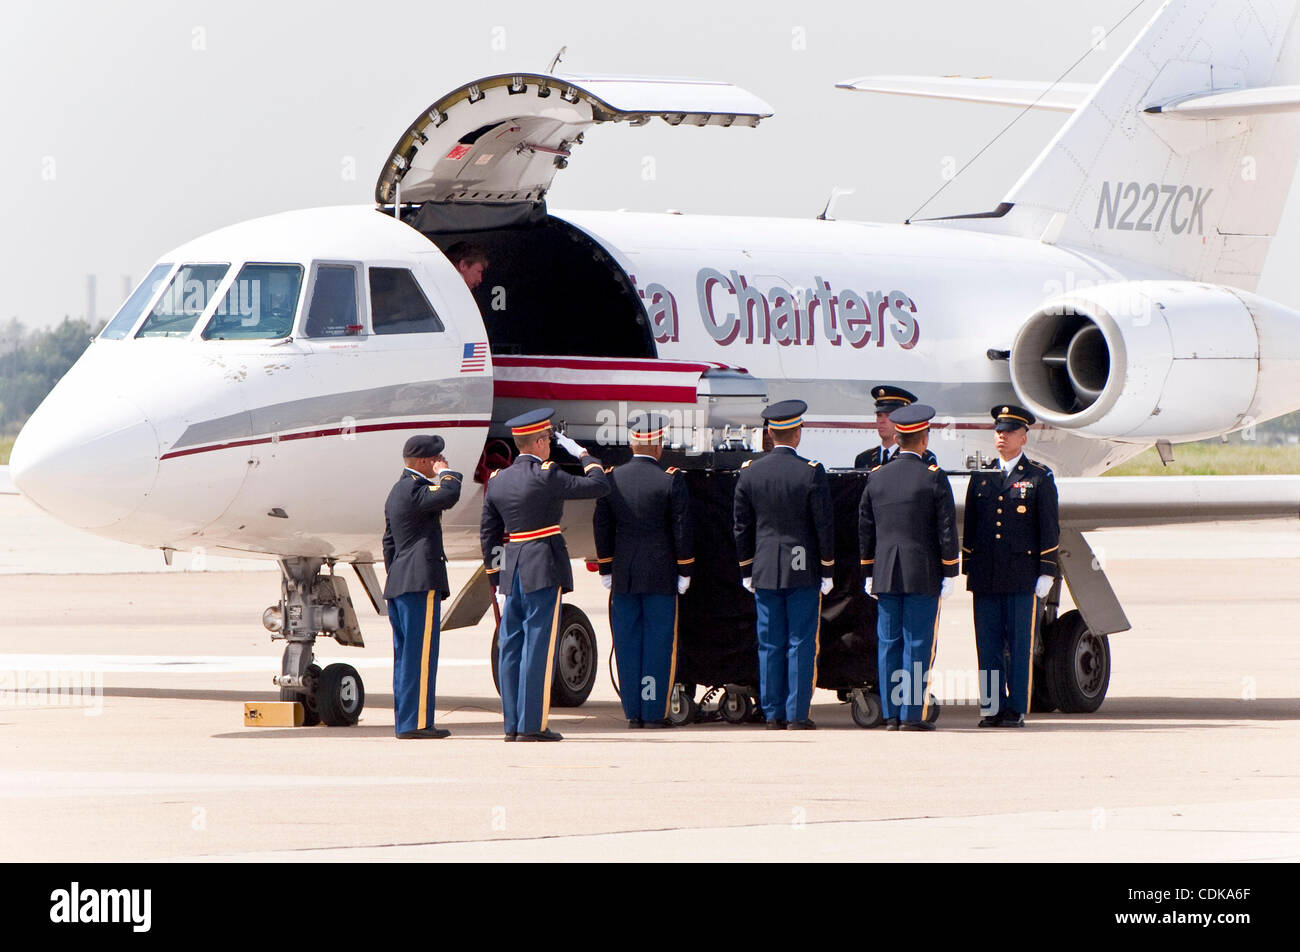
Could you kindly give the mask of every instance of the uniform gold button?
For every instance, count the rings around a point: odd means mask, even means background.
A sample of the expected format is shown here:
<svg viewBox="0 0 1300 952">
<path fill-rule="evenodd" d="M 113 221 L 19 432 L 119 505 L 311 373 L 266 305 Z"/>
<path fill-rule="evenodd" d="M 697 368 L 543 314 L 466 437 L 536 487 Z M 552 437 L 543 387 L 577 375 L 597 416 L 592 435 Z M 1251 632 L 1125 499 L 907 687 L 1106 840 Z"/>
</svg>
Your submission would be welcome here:
<svg viewBox="0 0 1300 952">
<path fill-rule="evenodd" d="M 1001 515 L 1003 510 L 1000 507 L 998 510 L 997 508 L 997 514 Z"/>
<path fill-rule="evenodd" d="M 1003 501 L 1004 496 L 1000 496 L 998 497 L 999 501 Z"/>
<path fill-rule="evenodd" d="M 998 539 L 1002 538 L 1000 533 L 997 534 L 995 534 L 995 538 Z"/>
<path fill-rule="evenodd" d="M 1001 522 L 999 521 L 998 521 L 994 524 L 999 527 L 1001 526 Z"/>
</svg>

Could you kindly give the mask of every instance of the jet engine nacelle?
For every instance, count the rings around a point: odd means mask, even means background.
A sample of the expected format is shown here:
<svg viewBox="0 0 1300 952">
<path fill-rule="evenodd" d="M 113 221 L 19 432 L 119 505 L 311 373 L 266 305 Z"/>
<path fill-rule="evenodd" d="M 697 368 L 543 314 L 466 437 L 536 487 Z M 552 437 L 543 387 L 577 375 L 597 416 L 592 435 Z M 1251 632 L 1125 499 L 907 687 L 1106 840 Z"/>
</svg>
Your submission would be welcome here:
<svg viewBox="0 0 1300 952">
<path fill-rule="evenodd" d="M 1193 282 L 1135 281 L 1096 286 L 1051 298 L 1025 322 L 1017 335 L 1010 356 L 1011 381 L 1022 403 L 1046 423 L 1100 438 L 1189 441 L 1234 430 L 1300 407 L 1300 313 L 1256 295 L 1235 289 Z"/>
</svg>

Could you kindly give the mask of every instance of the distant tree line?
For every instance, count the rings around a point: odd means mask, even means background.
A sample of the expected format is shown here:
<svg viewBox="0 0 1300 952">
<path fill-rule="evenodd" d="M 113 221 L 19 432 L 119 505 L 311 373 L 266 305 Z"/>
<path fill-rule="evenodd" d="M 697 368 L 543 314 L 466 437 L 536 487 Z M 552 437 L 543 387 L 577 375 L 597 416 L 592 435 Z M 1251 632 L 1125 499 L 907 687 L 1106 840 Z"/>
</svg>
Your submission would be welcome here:
<svg viewBox="0 0 1300 952">
<path fill-rule="evenodd" d="M 0 434 L 12 434 L 16 432 L 58 381 L 81 355 L 102 324 L 93 325 L 82 319 L 65 318 L 58 326 L 46 329 L 28 329 L 16 318 L 0 325 Z"/>
</svg>

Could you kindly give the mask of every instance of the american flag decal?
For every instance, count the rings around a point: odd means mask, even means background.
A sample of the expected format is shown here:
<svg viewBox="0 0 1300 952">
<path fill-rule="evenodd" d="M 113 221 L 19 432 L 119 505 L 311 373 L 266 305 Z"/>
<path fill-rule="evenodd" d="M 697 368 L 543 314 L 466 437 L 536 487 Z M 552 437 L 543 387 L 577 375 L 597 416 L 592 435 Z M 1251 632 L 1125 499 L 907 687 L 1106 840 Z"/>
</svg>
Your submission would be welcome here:
<svg viewBox="0 0 1300 952">
<path fill-rule="evenodd" d="M 460 373 L 482 372 L 485 368 L 487 352 L 487 342 L 476 342 L 474 343 L 466 343 L 463 348 L 463 354 Z"/>
</svg>

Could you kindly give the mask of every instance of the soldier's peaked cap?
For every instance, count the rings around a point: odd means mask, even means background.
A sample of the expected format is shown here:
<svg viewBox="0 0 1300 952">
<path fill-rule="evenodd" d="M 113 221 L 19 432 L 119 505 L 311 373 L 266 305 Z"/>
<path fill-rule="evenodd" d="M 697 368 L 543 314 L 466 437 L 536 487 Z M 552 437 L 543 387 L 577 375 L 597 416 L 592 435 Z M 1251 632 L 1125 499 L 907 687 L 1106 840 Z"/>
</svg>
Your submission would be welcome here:
<svg viewBox="0 0 1300 952">
<path fill-rule="evenodd" d="M 403 450 L 403 457 L 410 459 L 426 459 L 441 455 L 445 447 L 445 440 L 439 435 L 417 435 L 411 437 L 405 442 Z"/>
<path fill-rule="evenodd" d="M 902 388 L 886 385 L 878 385 L 871 390 L 871 395 L 875 401 L 875 412 L 890 412 L 899 408 L 916 402 L 918 398 L 910 392 Z"/>
<path fill-rule="evenodd" d="M 654 412 L 641 412 L 630 415 L 628 422 L 629 433 L 631 438 L 639 442 L 648 442 L 661 439 L 667 430 L 670 422 L 666 414 Z"/>
<path fill-rule="evenodd" d="M 907 434 L 920 432 L 927 429 L 936 412 L 932 406 L 918 403 L 913 403 L 896 409 L 889 414 L 889 418 L 899 433 Z"/>
<path fill-rule="evenodd" d="M 803 421 L 803 415 L 808 409 L 806 402 L 798 399 L 790 399 L 773 404 L 764 409 L 762 416 L 769 429 L 786 430 L 801 426 Z"/>
<path fill-rule="evenodd" d="M 1035 416 L 1025 408 L 1013 405 L 1003 404 L 992 408 L 990 412 L 995 422 L 994 431 L 1006 431 L 1029 427 L 1036 422 Z"/>
<path fill-rule="evenodd" d="M 555 412 L 553 408 L 547 407 L 541 407 L 519 415 L 506 421 L 506 425 L 510 428 L 512 436 L 516 437 L 527 436 L 539 433 L 550 426 L 550 421 Z"/>
</svg>

